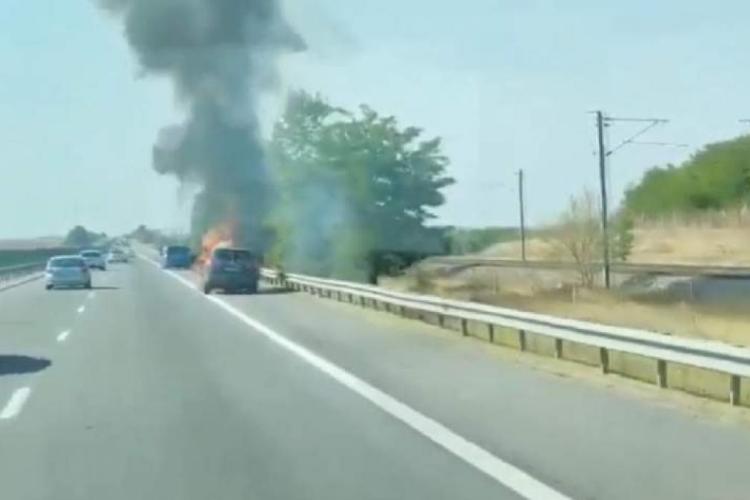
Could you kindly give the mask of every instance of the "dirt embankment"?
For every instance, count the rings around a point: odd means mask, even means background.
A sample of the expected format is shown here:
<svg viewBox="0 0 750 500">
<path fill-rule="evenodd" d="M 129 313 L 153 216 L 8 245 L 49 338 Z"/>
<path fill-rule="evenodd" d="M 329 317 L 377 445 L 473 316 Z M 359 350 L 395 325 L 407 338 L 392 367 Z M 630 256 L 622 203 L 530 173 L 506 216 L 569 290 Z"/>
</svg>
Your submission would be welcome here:
<svg viewBox="0 0 750 500">
<path fill-rule="evenodd" d="M 733 344 L 750 346 L 750 280 L 720 280 L 704 278 L 679 279 L 642 276 L 617 276 L 616 281 L 620 287 L 612 291 L 588 290 L 576 285 L 580 280 L 574 271 L 553 271 L 487 267 L 453 270 L 437 265 L 422 265 L 397 278 L 383 280 L 382 284 L 388 287 L 498 305 L 530 311 L 608 324 L 646 329 L 668 334 L 719 340 Z M 743 220 L 726 218 L 711 223 L 687 224 L 652 223 L 639 225 L 634 231 L 634 243 L 629 262 L 734 265 L 750 265 L 750 225 Z M 526 243 L 529 259 L 565 259 L 552 239 L 535 238 Z M 506 242 L 489 247 L 481 255 L 512 259 L 520 257 L 520 242 Z"/>
<path fill-rule="evenodd" d="M 750 265 L 750 224 L 732 219 L 714 224 L 699 223 L 693 224 L 645 223 L 638 226 L 633 230 L 634 242 L 628 261 L 635 263 L 705 264 L 724 265 Z M 527 243 L 527 255 L 529 259 L 542 260 L 556 259 L 569 260 L 552 238 L 532 238 Z M 511 241 L 494 245 L 481 252 L 481 256 L 513 259 L 519 259 L 521 255 L 520 241 Z"/>
</svg>

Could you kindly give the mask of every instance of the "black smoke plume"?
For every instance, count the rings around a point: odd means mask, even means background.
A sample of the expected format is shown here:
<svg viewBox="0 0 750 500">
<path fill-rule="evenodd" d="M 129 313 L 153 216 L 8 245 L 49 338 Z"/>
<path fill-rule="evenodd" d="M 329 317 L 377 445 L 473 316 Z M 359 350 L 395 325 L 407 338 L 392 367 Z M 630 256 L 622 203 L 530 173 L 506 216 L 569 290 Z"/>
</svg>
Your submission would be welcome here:
<svg viewBox="0 0 750 500">
<path fill-rule="evenodd" d="M 180 181 L 197 184 L 202 188 L 195 201 L 192 217 L 192 232 L 199 237 L 209 228 L 221 223 L 234 223 L 236 242 L 264 250 L 269 240 L 264 225 L 273 197 L 272 183 L 264 157 L 258 126 L 257 99 L 260 92 L 276 84 L 275 62 L 281 53 L 304 50 L 304 42 L 284 20 L 278 0 L 98 0 L 104 8 L 122 18 L 126 38 L 134 51 L 145 74 L 166 76 L 173 82 L 178 98 L 186 106 L 187 118 L 183 124 L 167 127 L 161 133 L 153 151 L 153 166 L 158 173 L 175 175 Z"/>
</svg>

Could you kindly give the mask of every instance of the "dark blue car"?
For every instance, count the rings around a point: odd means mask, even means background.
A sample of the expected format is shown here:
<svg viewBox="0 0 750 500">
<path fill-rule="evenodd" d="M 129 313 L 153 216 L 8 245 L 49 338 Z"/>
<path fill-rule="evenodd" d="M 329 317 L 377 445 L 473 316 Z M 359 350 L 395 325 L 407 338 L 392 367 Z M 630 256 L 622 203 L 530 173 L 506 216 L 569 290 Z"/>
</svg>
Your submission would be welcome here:
<svg viewBox="0 0 750 500">
<path fill-rule="evenodd" d="M 190 247 L 174 245 L 172 246 L 168 246 L 163 249 L 162 258 L 162 266 L 165 268 L 189 268 L 192 264 L 192 255 Z"/>
</svg>

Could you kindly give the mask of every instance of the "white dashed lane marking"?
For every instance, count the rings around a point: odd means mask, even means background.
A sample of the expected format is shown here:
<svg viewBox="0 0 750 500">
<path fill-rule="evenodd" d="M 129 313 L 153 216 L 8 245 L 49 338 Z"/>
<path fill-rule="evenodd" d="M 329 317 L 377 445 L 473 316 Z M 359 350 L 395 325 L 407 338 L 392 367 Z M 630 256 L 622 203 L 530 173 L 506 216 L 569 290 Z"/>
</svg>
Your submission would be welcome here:
<svg viewBox="0 0 750 500">
<path fill-rule="evenodd" d="M 15 418 L 20 413 L 32 390 L 28 387 L 24 387 L 16 390 L 8 401 L 0 414 L 0 420 L 7 420 Z"/>
</svg>

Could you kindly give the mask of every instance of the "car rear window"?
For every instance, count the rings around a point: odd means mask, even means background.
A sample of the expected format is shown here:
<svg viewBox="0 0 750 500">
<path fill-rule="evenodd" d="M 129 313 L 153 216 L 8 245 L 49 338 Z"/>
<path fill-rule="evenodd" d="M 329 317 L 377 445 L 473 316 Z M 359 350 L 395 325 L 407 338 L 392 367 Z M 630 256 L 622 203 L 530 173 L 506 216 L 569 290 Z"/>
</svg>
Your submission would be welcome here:
<svg viewBox="0 0 750 500">
<path fill-rule="evenodd" d="M 255 256 L 251 252 L 246 250 L 226 249 L 219 249 L 214 252 L 214 259 L 225 262 L 235 262 L 246 263 L 255 261 Z"/>
<path fill-rule="evenodd" d="M 49 263 L 49 267 L 64 268 L 69 268 L 84 267 L 85 263 L 82 259 L 78 258 L 70 257 L 64 258 L 57 258 L 51 259 Z"/>
<path fill-rule="evenodd" d="M 97 251 L 85 251 L 80 254 L 84 257 L 100 257 L 101 255 L 101 253 Z"/>
<path fill-rule="evenodd" d="M 177 257 L 185 256 L 190 254 L 190 250 L 188 247 L 178 246 L 173 246 L 167 248 L 166 252 L 168 256 L 179 256 Z"/>
</svg>

